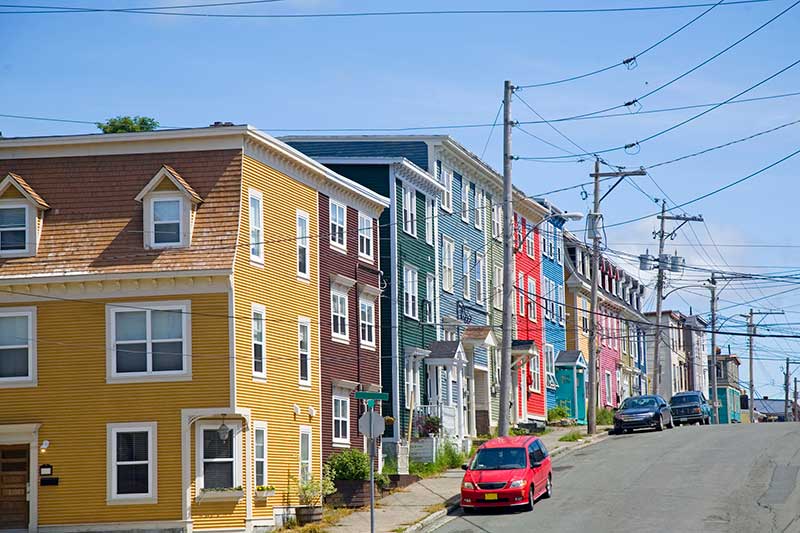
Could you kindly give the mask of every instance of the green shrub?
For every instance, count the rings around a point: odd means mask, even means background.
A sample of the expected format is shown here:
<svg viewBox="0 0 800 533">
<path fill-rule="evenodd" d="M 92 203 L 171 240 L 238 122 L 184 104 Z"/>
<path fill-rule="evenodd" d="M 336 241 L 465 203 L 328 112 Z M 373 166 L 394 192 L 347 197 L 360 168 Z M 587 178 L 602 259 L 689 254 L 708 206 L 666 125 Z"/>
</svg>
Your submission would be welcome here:
<svg viewBox="0 0 800 533">
<path fill-rule="evenodd" d="M 614 411 L 610 409 L 602 409 L 597 411 L 596 420 L 597 425 L 613 425 L 614 421 L 613 420 L 614 415 Z"/>
<path fill-rule="evenodd" d="M 332 474 L 333 480 L 365 480 L 369 479 L 370 465 L 368 454 L 356 449 L 350 449 L 333 454 L 328 461 Z"/>
<path fill-rule="evenodd" d="M 559 405 L 549 410 L 548 411 L 548 421 L 551 422 L 560 420 L 565 419 L 570 417 L 570 413 L 568 409 L 561 405 Z"/>
<path fill-rule="evenodd" d="M 559 438 L 558 440 L 562 442 L 575 442 L 582 439 L 584 436 L 581 431 L 573 430 Z"/>
<path fill-rule="evenodd" d="M 464 454 L 459 451 L 451 442 L 445 442 L 439 450 L 436 462 L 442 469 L 457 468 L 463 464 L 465 460 Z"/>
<path fill-rule="evenodd" d="M 393 456 L 389 456 L 385 458 L 382 471 L 383 473 L 388 475 L 397 474 L 397 458 Z"/>
<path fill-rule="evenodd" d="M 527 429 L 523 428 L 517 428 L 511 427 L 508 433 L 512 436 L 525 436 L 530 434 L 530 433 Z"/>
</svg>

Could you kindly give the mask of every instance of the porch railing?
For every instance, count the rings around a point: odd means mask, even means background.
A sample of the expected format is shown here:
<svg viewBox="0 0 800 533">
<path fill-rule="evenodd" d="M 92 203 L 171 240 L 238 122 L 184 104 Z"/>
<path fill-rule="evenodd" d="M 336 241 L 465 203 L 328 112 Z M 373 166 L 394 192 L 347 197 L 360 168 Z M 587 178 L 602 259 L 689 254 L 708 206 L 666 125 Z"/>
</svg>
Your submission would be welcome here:
<svg viewBox="0 0 800 533">
<path fill-rule="evenodd" d="M 426 417 L 437 417 L 441 422 L 441 426 L 443 435 L 455 435 L 457 423 L 457 409 L 455 406 L 441 405 L 421 405 L 416 408 L 415 415 L 415 426 L 419 427 L 420 422 Z"/>
</svg>

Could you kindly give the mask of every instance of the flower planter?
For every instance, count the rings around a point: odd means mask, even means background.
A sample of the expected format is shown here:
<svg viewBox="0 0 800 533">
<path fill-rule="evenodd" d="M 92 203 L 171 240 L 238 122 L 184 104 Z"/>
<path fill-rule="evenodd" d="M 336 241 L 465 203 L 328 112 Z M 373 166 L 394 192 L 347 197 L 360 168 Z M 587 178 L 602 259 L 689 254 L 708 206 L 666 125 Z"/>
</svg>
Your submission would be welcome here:
<svg viewBox="0 0 800 533">
<path fill-rule="evenodd" d="M 370 482 L 367 480 L 336 480 L 334 483 L 336 489 L 335 493 L 326 498 L 326 502 L 336 507 L 360 508 L 369 505 L 370 499 Z"/>
<path fill-rule="evenodd" d="M 304 505 L 295 507 L 295 516 L 298 524 L 303 525 L 322 520 L 323 510 L 322 506 L 317 506 Z"/>
<path fill-rule="evenodd" d="M 265 498 L 271 497 L 275 495 L 275 489 L 270 489 L 272 490 L 257 490 L 255 491 L 255 495 L 256 499 L 267 499 Z"/>
<path fill-rule="evenodd" d="M 213 501 L 237 501 L 243 498 L 244 494 L 242 489 L 238 489 L 234 490 L 202 490 L 196 495 L 196 499 L 198 502 Z"/>
</svg>

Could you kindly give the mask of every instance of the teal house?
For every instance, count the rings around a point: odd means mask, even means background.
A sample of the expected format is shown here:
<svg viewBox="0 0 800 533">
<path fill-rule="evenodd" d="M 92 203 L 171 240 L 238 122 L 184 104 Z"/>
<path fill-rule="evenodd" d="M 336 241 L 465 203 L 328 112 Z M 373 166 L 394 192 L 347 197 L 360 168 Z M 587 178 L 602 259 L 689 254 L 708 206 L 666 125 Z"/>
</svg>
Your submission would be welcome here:
<svg viewBox="0 0 800 533">
<path fill-rule="evenodd" d="M 564 407 L 568 410 L 570 418 L 575 418 L 578 424 L 586 424 L 586 401 L 585 378 L 587 366 L 585 359 L 580 351 L 560 351 L 555 362 L 556 381 L 558 385 L 554 392 L 555 396 L 555 405 Z"/>
<path fill-rule="evenodd" d="M 740 405 L 741 389 L 739 385 L 739 371 L 740 361 L 736 355 L 717 355 L 717 365 L 716 369 L 717 383 L 717 400 L 719 403 L 719 423 L 724 424 L 741 422 L 741 410 Z M 710 395 L 710 399 L 713 400 L 713 395 Z"/>
</svg>

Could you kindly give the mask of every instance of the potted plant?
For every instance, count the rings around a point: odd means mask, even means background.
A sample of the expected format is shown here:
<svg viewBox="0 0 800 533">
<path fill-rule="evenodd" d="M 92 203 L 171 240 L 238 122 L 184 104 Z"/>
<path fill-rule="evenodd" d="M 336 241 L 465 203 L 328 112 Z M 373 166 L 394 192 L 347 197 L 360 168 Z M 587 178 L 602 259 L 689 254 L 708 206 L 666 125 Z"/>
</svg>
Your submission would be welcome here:
<svg viewBox="0 0 800 533">
<path fill-rule="evenodd" d="M 234 487 L 212 487 L 202 488 L 196 498 L 198 501 L 217 500 L 240 500 L 243 496 L 243 490 L 241 486 Z"/>
<path fill-rule="evenodd" d="M 332 503 L 336 506 L 342 506 L 356 508 L 368 505 L 370 497 L 370 487 L 369 478 L 370 468 L 369 455 L 357 449 L 349 449 L 333 454 L 327 464 L 330 468 L 331 473 L 336 490 L 336 498 Z"/>
<path fill-rule="evenodd" d="M 257 499 L 265 499 L 275 495 L 275 487 L 271 485 L 258 485 L 256 488 L 255 495 Z"/>
<path fill-rule="evenodd" d="M 310 477 L 306 480 L 301 480 L 298 485 L 298 495 L 300 504 L 295 509 L 295 514 L 298 524 L 302 525 L 322 520 L 322 504 L 323 498 L 335 492 L 336 489 L 333 483 L 329 465 L 323 465 L 323 473 L 321 478 Z"/>
<path fill-rule="evenodd" d="M 434 416 L 425 416 L 421 421 L 419 425 L 419 432 L 421 437 L 436 436 L 440 434 L 441 428 L 441 418 Z"/>
</svg>

